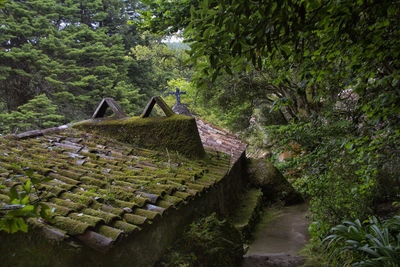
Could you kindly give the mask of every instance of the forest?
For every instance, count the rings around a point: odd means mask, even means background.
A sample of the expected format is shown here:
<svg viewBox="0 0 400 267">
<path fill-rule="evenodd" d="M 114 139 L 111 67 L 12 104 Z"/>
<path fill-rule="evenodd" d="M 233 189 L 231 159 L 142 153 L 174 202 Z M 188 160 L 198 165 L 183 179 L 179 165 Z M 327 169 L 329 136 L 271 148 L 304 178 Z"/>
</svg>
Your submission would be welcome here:
<svg viewBox="0 0 400 267">
<path fill-rule="evenodd" d="M 248 152 L 253 156 L 269 158 L 309 203 L 313 218 L 309 230 L 312 237 L 310 253 L 319 255 L 327 265 L 396 266 L 400 260 L 400 2 L 387 0 L 334 1 L 330 0 L 174 0 L 7 0 L 0 0 L 0 134 L 18 133 L 34 129 L 47 128 L 90 118 L 102 97 L 113 97 L 128 115 L 139 115 L 150 98 L 156 95 L 164 95 L 168 104 L 174 104 L 174 98 L 166 94 L 178 87 L 187 93 L 181 100 L 198 116 L 238 135 L 249 144 Z M 290 156 L 281 161 L 280 154 L 288 152 Z"/>
</svg>

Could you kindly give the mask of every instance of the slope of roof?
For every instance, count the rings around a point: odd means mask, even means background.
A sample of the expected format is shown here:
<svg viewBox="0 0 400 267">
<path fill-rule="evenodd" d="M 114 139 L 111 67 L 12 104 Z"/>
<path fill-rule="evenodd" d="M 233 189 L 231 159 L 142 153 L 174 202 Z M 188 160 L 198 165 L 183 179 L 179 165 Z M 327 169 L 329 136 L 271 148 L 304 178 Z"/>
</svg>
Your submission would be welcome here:
<svg viewBox="0 0 400 267">
<path fill-rule="evenodd" d="M 243 141 L 233 134 L 206 121 L 192 114 L 186 105 L 182 103 L 173 105 L 172 109 L 175 113 L 193 117 L 195 118 L 198 130 L 201 140 L 203 147 L 222 152 L 227 154 L 231 156 L 234 161 L 238 160 L 242 153 L 246 150 L 247 146 Z"/>
<path fill-rule="evenodd" d="M 35 225 L 43 228 L 50 238 L 67 241 L 73 239 L 97 250 L 106 250 L 122 239 L 139 231 L 146 225 L 160 218 L 171 209 L 177 209 L 224 177 L 231 164 L 229 156 L 213 151 L 207 150 L 207 160 L 191 160 L 173 153 L 148 150 L 97 135 L 65 127 L 50 130 L 36 131 L 12 137 L 0 137 L 0 184 L 5 185 L 6 189 L 0 191 L 0 207 L 9 201 L 7 188 L 27 181 L 26 169 L 34 170 L 33 177 L 40 179 L 51 176 L 52 180 L 43 183 L 39 189 L 47 192 L 44 202 L 54 211 L 53 220 L 48 222 L 41 220 L 29 220 Z"/>
<path fill-rule="evenodd" d="M 247 144 L 240 139 L 234 135 L 208 122 L 197 117 L 195 117 L 200 137 L 204 148 L 206 148 L 225 153 L 231 156 L 234 161 L 238 160 L 242 153 L 246 150 Z"/>
</svg>

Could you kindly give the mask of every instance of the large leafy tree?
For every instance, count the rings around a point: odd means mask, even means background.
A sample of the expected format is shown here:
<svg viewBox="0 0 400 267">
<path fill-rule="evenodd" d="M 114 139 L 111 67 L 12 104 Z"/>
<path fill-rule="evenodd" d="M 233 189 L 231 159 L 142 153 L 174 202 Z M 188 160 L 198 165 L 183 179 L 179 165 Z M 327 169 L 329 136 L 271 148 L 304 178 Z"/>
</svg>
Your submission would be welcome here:
<svg viewBox="0 0 400 267">
<path fill-rule="evenodd" d="M 72 0 L 68 1 L 48 0 L 42 1 L 30 0 L 28 1 L 9 1 L 0 12 L 1 25 L 0 30 L 0 101 L 5 104 L 5 109 L 10 113 L 37 95 L 44 93 L 60 107 L 59 112 L 64 113 L 66 121 L 77 120 L 88 117 L 102 97 L 112 97 L 119 101 L 127 113 L 138 113 L 143 100 L 142 96 L 147 88 L 140 89 L 135 81 L 144 76 L 140 69 L 132 69 L 132 61 L 125 60 L 130 47 L 146 41 L 138 34 L 134 25 L 128 25 L 128 20 L 136 18 L 134 9 L 138 7 L 138 1 L 133 0 L 127 1 L 114 0 L 104 1 L 82 1 Z"/>
<path fill-rule="evenodd" d="M 258 103 L 272 102 L 272 110 L 278 108 L 285 111 L 296 122 L 283 127 L 277 127 L 275 132 L 281 148 L 296 142 L 306 149 L 306 155 L 291 160 L 286 169 L 297 172 L 301 168 L 301 178 L 296 182 L 297 187 L 310 197 L 313 214 L 312 234 L 314 238 L 324 238 L 331 226 L 346 218 L 365 218 L 373 212 L 374 204 L 383 200 L 394 200 L 399 189 L 398 171 L 395 167 L 399 157 L 400 123 L 400 59 L 399 55 L 400 35 L 400 5 L 398 1 L 377 1 L 371 0 L 349 1 L 317 0 L 306 1 L 298 0 L 262 0 L 258 1 L 230 0 L 180 0 L 176 6 L 167 1 L 148 1 L 150 9 L 144 13 L 144 26 L 164 35 L 180 29 L 191 47 L 191 58 L 196 64 L 195 81 L 201 93 L 212 103 L 219 103 L 222 110 L 249 110 L 242 104 L 248 102 L 250 110 L 257 108 Z M 233 112 L 235 121 L 238 113 Z M 255 78 L 254 74 L 264 79 Z"/>
<path fill-rule="evenodd" d="M 286 68 L 296 73 L 302 85 L 298 92 L 305 94 L 307 87 L 315 86 L 320 94 L 329 95 L 332 88 L 325 90 L 324 81 L 335 78 L 338 88 L 342 89 L 350 86 L 366 96 L 375 95 L 377 87 L 381 88 L 378 95 L 384 91 L 389 95 L 398 95 L 399 61 L 398 47 L 399 43 L 399 4 L 395 1 L 374 1 L 370 0 L 358 1 L 295 1 L 291 0 L 279 1 L 268 0 L 258 1 L 243 1 L 207 0 L 193 1 L 181 0 L 174 6 L 168 1 L 148 1 L 151 8 L 146 14 L 148 26 L 157 32 L 168 32 L 179 29 L 184 29 L 184 35 L 191 44 L 193 60 L 206 58 L 207 64 L 203 64 L 202 74 L 215 78 L 223 70 L 229 73 L 235 68 L 246 66 L 243 61 L 250 62 L 260 70 L 272 65 L 276 66 L 276 59 L 287 64 Z M 387 109 L 398 100 L 393 100 L 376 103 L 374 107 L 385 113 L 382 103 Z M 392 108 L 390 112 L 398 112 Z"/>
</svg>

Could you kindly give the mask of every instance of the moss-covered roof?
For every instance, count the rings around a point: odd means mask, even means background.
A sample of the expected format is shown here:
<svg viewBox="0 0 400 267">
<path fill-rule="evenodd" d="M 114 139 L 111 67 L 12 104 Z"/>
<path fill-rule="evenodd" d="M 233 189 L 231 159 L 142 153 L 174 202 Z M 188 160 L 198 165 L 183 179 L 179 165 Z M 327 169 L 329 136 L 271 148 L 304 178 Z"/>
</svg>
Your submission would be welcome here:
<svg viewBox="0 0 400 267">
<path fill-rule="evenodd" d="M 187 116 L 175 114 L 165 117 L 134 117 L 118 119 L 110 118 L 106 118 L 98 120 L 88 120 L 77 123 L 73 127 L 87 132 L 98 133 L 104 136 L 112 137 L 114 139 L 124 142 L 142 146 L 150 149 L 161 150 L 169 149 L 180 153 L 188 157 L 195 158 L 202 158 L 205 154 L 203 146 L 198 131 L 195 119 Z"/>
<path fill-rule="evenodd" d="M 74 129 L 63 129 L 56 132 L 43 132 L 36 134 L 0 138 L 0 184 L 7 186 L 0 193 L 0 207 L 8 201 L 8 188 L 29 179 L 25 175 L 27 169 L 33 170 L 35 178 L 52 177 L 50 181 L 43 183 L 39 189 L 48 192 L 44 201 L 54 210 L 53 221 L 29 220 L 34 224 L 46 228 L 48 232 L 60 239 L 68 239 L 72 237 L 93 248 L 102 250 L 108 248 L 119 240 L 140 230 L 146 225 L 160 218 L 171 209 L 177 209 L 198 194 L 210 187 L 223 178 L 232 162 L 227 155 L 207 150 L 207 157 L 202 160 L 191 160 L 174 153 L 149 150 L 101 136 Z"/>
</svg>

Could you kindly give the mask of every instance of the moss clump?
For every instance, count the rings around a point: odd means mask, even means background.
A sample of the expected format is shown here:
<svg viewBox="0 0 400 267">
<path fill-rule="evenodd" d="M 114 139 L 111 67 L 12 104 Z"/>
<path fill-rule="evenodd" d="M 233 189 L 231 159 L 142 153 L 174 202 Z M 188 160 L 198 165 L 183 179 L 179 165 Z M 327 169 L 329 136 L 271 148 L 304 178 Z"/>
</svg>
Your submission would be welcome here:
<svg viewBox="0 0 400 267">
<path fill-rule="evenodd" d="M 239 202 L 236 208 L 231 217 L 231 220 L 234 226 L 242 233 L 242 237 L 246 240 L 249 239 L 252 231 L 259 218 L 260 213 L 262 206 L 262 198 L 263 194 L 261 189 L 256 189 L 252 188 L 242 194 L 243 195 L 239 198 Z"/>
<path fill-rule="evenodd" d="M 79 221 L 85 223 L 94 228 L 95 227 L 100 223 L 104 223 L 104 220 L 100 218 L 80 213 L 73 213 L 69 215 L 69 217 L 77 221 Z"/>
<path fill-rule="evenodd" d="M 53 198 L 49 201 L 59 206 L 68 208 L 75 211 L 79 211 L 83 209 L 85 206 L 81 203 L 75 203 L 71 201 L 66 200 L 59 198 Z"/>
<path fill-rule="evenodd" d="M 272 163 L 265 159 L 251 159 L 249 163 L 249 179 L 252 184 L 262 189 L 265 198 L 269 201 L 276 202 L 274 201 L 282 202 L 287 205 L 303 202 L 301 195 L 297 192 L 294 189 L 291 185 L 283 176 L 279 171 Z"/>
<path fill-rule="evenodd" d="M 122 233 L 121 230 L 110 227 L 105 225 L 102 225 L 98 227 L 98 232 L 103 235 L 110 238 L 114 241 L 118 239 Z"/>
<path fill-rule="evenodd" d="M 241 266 L 241 262 L 244 252 L 240 233 L 235 228 L 235 227 L 225 220 L 219 220 L 215 213 L 191 224 L 184 233 L 182 238 L 177 241 L 175 247 L 168 252 L 156 266 L 218 266 L 222 267 Z"/>
<path fill-rule="evenodd" d="M 56 216 L 53 220 L 53 224 L 58 228 L 63 230 L 67 232 L 71 235 L 75 235 L 82 234 L 91 226 L 87 224 L 82 222 L 78 222 L 67 217 Z"/>
<path fill-rule="evenodd" d="M 85 196 L 71 193 L 65 192 L 60 195 L 60 198 L 67 200 L 68 199 L 74 202 L 75 203 L 79 203 L 85 205 L 83 206 L 88 206 L 93 203 L 93 199 L 86 197 Z"/>
<path fill-rule="evenodd" d="M 113 226 L 116 228 L 121 230 L 128 234 L 134 231 L 139 231 L 140 229 L 141 228 L 135 225 L 130 224 L 126 222 L 119 220 L 120 221 L 116 221 Z"/>
<path fill-rule="evenodd" d="M 83 211 L 86 214 L 96 217 L 102 218 L 106 224 L 108 224 L 115 219 L 119 219 L 120 218 L 118 215 L 106 212 L 100 210 L 90 209 L 92 208 L 88 208 Z"/>
<path fill-rule="evenodd" d="M 152 211 L 138 208 L 135 210 L 135 214 L 148 218 L 151 220 L 153 220 L 160 215 L 159 213 Z"/>
<path fill-rule="evenodd" d="M 139 215 L 131 214 L 125 214 L 123 219 L 130 223 L 136 225 L 141 225 L 145 223 L 147 219 L 148 218 Z"/>
<path fill-rule="evenodd" d="M 116 140 L 137 145 L 146 147 L 152 149 L 158 149 L 163 151 L 166 149 L 176 151 L 190 158 L 202 158 L 206 155 L 199 136 L 195 119 L 191 117 L 176 114 L 169 117 L 153 117 L 145 118 L 135 117 L 113 120 L 108 119 L 102 120 L 89 120 L 78 123 L 74 125 L 75 128 L 95 133 L 116 139 Z"/>
</svg>

